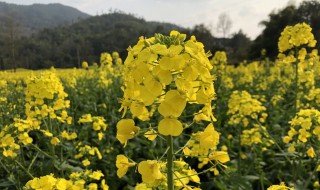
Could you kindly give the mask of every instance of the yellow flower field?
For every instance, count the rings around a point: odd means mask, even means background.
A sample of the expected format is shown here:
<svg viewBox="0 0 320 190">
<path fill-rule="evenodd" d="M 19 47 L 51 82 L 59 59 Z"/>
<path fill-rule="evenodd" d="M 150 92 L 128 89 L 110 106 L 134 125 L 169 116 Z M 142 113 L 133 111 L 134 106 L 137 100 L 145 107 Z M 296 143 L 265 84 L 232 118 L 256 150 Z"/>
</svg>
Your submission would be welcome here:
<svg viewBox="0 0 320 190">
<path fill-rule="evenodd" d="M 240 63 L 236 66 L 228 64 L 226 52 L 217 51 L 213 56 L 210 52 L 205 52 L 203 44 L 197 40 L 195 36 L 188 36 L 173 30 L 168 37 L 158 33 L 152 38 L 141 37 L 133 47 L 129 47 L 126 59 L 122 60 L 117 53 L 102 53 L 99 65 L 83 62 L 82 68 L 41 70 L 35 71 L 20 69 L 15 73 L 8 71 L 0 71 L 0 189 L 47 190 L 63 190 L 130 189 L 143 190 L 160 189 L 179 190 L 216 189 L 241 190 L 320 189 L 319 181 L 320 163 L 320 62 L 311 27 L 304 23 L 286 27 L 279 38 L 279 56 L 274 62 L 266 58 L 249 63 Z"/>
</svg>

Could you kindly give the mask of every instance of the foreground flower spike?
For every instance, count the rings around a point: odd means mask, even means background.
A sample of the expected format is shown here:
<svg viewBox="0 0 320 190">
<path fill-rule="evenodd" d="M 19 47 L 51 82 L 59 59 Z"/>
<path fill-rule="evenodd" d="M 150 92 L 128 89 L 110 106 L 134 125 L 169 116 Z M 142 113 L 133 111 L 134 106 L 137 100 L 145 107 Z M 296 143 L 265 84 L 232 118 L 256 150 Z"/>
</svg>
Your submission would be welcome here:
<svg viewBox="0 0 320 190">
<path fill-rule="evenodd" d="M 215 93 L 213 83 L 214 77 L 209 73 L 213 66 L 208 59 L 209 54 L 205 53 L 203 44 L 197 41 L 194 35 L 186 42 L 186 35 L 173 30 L 168 37 L 158 34 L 151 38 L 147 38 L 141 37 L 136 45 L 128 48 L 128 56 L 124 62 L 125 66 L 124 81 L 124 95 L 121 101 L 122 105 L 120 110 L 124 110 L 123 117 L 129 109 L 133 118 L 137 118 L 142 121 L 147 121 L 154 113 L 153 108 L 155 108 L 163 118 L 159 121 L 158 130 L 159 133 L 166 136 L 179 136 L 183 131 L 182 123 L 179 118 L 188 104 L 203 104 L 206 108 L 210 107 L 210 113 L 205 113 L 204 120 L 209 121 L 214 120 L 211 110 L 211 102 L 215 97 Z M 203 119 L 199 118 L 198 121 Z"/>
<path fill-rule="evenodd" d="M 194 189 L 194 187 L 188 185 L 189 181 L 200 183 L 197 172 L 189 167 L 185 162 L 181 168 L 174 162 L 179 156 L 182 160 L 183 156 L 175 155 L 175 144 L 173 139 L 183 135 L 184 126 L 190 127 L 187 119 L 193 120 L 200 124 L 204 122 L 211 123 L 216 120 L 212 112 L 212 102 L 215 98 L 215 93 L 214 84 L 215 76 L 211 75 L 213 66 L 210 62 L 208 58 L 211 54 L 204 51 L 204 45 L 196 40 L 195 36 L 191 36 L 189 40 L 186 40 L 186 35 L 173 30 L 168 37 L 158 33 L 152 38 L 141 37 L 135 46 L 128 48 L 128 55 L 124 63 L 125 67 L 123 77 L 123 84 L 122 89 L 124 93 L 123 97 L 120 101 L 122 105 L 119 111 L 123 111 L 122 117 L 129 115 L 132 119 L 121 119 L 117 125 L 117 138 L 121 144 L 126 145 L 127 141 L 135 137 L 140 128 L 135 126 L 134 119 L 140 120 L 141 126 L 149 126 L 149 128 L 141 129 L 145 137 L 152 141 L 159 135 L 159 139 L 166 139 L 167 148 L 160 157 L 159 155 L 160 160 L 149 160 L 140 162 L 138 166 L 138 171 L 142 177 L 142 183 L 137 185 L 136 189 L 158 188 L 171 190 L 176 189 Z M 220 134 L 209 124 L 206 130 L 199 135 L 201 147 L 206 149 L 207 154 L 201 155 L 209 159 L 209 154 L 217 149 Z M 118 176 L 121 177 L 127 172 L 127 159 L 121 156 L 117 157 Z M 211 160 L 219 164 L 229 161 L 228 154 L 218 152 L 211 155 Z M 152 128 L 153 120 L 147 125 L 141 123 L 152 119 L 155 120 L 157 128 Z M 197 109 L 192 113 L 187 113 L 186 108 L 193 105 Z M 166 155 L 166 163 L 162 160 Z"/>
</svg>

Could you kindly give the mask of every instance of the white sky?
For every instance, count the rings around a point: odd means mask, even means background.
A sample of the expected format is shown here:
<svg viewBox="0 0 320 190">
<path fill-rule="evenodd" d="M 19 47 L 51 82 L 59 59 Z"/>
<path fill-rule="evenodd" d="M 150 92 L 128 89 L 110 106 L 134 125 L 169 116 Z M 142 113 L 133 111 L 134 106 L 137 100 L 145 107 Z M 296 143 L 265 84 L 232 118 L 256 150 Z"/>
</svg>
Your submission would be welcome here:
<svg viewBox="0 0 320 190">
<path fill-rule="evenodd" d="M 258 25 L 260 21 L 268 19 L 268 15 L 271 11 L 283 8 L 287 5 L 289 0 L 0 0 L 8 3 L 12 3 L 24 5 L 29 5 L 35 3 L 47 4 L 50 3 L 60 3 L 66 5 L 71 6 L 91 15 L 99 15 L 104 13 L 108 13 L 110 9 L 123 11 L 127 13 L 132 13 L 139 17 L 141 17 L 148 21 L 153 21 L 168 22 L 190 28 L 197 24 L 202 23 L 209 27 L 215 36 L 219 36 L 215 29 L 218 21 L 218 16 L 223 13 L 227 13 L 231 19 L 232 23 L 231 33 L 236 32 L 240 29 L 252 39 L 256 38 L 264 28 Z M 290 0 L 290 2 L 294 2 L 298 6 L 302 0 Z"/>
</svg>

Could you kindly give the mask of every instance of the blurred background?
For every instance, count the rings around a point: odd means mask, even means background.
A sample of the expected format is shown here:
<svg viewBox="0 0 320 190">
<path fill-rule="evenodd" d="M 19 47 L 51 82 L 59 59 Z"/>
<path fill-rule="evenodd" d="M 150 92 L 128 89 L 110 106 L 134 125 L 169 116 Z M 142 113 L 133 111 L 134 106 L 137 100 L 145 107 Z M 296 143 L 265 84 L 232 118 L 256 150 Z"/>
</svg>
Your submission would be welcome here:
<svg viewBox="0 0 320 190">
<path fill-rule="evenodd" d="M 226 51 L 228 55 L 228 63 L 237 64 L 246 60 L 251 61 L 260 59 L 265 56 L 274 59 L 278 53 L 277 44 L 280 34 L 285 26 L 303 22 L 308 23 L 313 29 L 316 39 L 319 40 L 320 34 L 320 4 L 319 0 L 298 0 L 294 1 L 280 0 L 260 1 L 248 0 L 244 1 L 236 0 L 201 0 L 197 1 L 185 0 L 141 0 L 137 1 L 131 0 L 110 0 L 106 1 L 100 0 L 87 1 L 83 0 L 8 0 L 0 2 L 0 69 L 3 70 L 16 68 L 41 69 L 53 66 L 57 68 L 65 68 L 80 67 L 83 60 L 91 63 L 98 62 L 101 53 L 117 51 L 123 59 L 127 56 L 126 50 L 130 45 L 134 45 L 140 36 L 150 37 L 157 33 L 168 34 L 172 29 L 191 35 L 196 35 L 197 39 L 204 43 L 206 51 L 215 52 L 221 50 Z M 267 54 L 261 55 L 262 48 Z"/>
</svg>

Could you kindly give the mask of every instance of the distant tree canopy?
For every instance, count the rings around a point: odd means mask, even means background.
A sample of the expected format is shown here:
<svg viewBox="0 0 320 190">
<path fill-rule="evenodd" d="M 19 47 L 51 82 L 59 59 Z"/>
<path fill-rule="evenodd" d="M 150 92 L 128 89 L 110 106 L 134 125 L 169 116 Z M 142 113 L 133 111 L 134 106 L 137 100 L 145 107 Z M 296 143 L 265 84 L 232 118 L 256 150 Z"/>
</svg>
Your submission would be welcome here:
<svg viewBox="0 0 320 190">
<path fill-rule="evenodd" d="M 11 69 L 17 67 L 36 69 L 47 68 L 52 66 L 57 67 L 79 67 L 81 61 L 86 61 L 90 64 L 98 62 L 101 53 L 117 51 L 123 59 L 126 57 L 128 46 L 135 44 L 140 36 L 152 37 L 155 33 L 169 34 L 171 30 L 177 30 L 188 35 L 195 35 L 199 41 L 203 42 L 206 51 L 210 50 L 212 52 L 223 50 L 227 52 L 229 63 L 235 64 L 246 59 L 252 60 L 260 57 L 260 53 L 262 49 L 266 49 L 267 56 L 275 58 L 278 52 L 277 43 L 281 32 L 287 25 L 291 25 L 301 22 L 305 22 L 311 25 L 316 38 L 320 43 L 320 2 L 316 0 L 309 0 L 302 3 L 297 7 L 290 5 L 281 10 L 269 14 L 269 19 L 260 23 L 265 27 L 263 31 L 253 42 L 240 30 L 232 35 L 228 38 L 217 38 L 212 35 L 210 29 L 203 24 L 199 24 L 190 29 L 183 28 L 169 23 L 152 22 L 148 22 L 141 18 L 138 18 L 132 15 L 117 11 L 107 14 L 99 16 L 89 17 L 67 25 L 60 25 L 53 28 L 46 28 L 34 33 L 30 36 L 21 35 L 21 26 L 25 26 L 20 22 L 13 24 L 5 12 L 0 12 L 0 69 Z M 54 7 L 63 6 L 54 4 Z M 20 17 L 17 13 L 16 17 Z"/>
<path fill-rule="evenodd" d="M 149 37 L 157 33 L 169 34 L 170 30 L 178 30 L 182 32 L 186 32 L 185 29 L 175 25 L 155 22 L 147 22 L 143 19 L 137 18 L 131 15 L 119 13 L 112 13 L 104 15 L 91 17 L 68 26 L 61 26 L 49 29 L 45 29 L 29 37 L 21 37 L 17 42 L 16 46 L 18 54 L 16 58 L 19 67 L 34 69 L 47 68 L 51 66 L 58 67 L 79 67 L 79 58 L 81 61 L 85 60 L 91 63 L 99 61 L 100 54 L 105 51 L 109 52 L 118 51 L 122 57 L 126 57 L 126 50 L 129 45 L 134 45 L 140 36 L 145 36 Z M 5 62 L 9 54 L 3 54 Z"/>
<path fill-rule="evenodd" d="M 195 35 L 199 41 L 203 42 L 206 51 L 210 51 L 213 53 L 218 50 L 225 50 L 231 53 L 231 60 L 238 61 L 247 57 L 247 50 L 251 40 L 241 31 L 232 35 L 231 39 L 227 38 L 220 39 L 213 37 L 209 29 L 203 24 L 197 25 L 191 29 L 186 29 L 172 24 L 155 22 L 147 22 L 143 19 L 137 18 L 129 14 L 117 13 L 111 13 L 105 15 L 92 17 L 68 26 L 63 26 L 50 29 L 45 29 L 37 34 L 19 40 L 17 52 L 20 52 L 18 57 L 16 58 L 21 67 L 33 69 L 47 68 L 51 66 L 58 67 L 79 67 L 79 62 L 84 60 L 91 64 L 99 61 L 100 54 L 103 52 L 110 52 L 117 51 L 122 58 L 126 58 L 128 46 L 135 44 L 140 36 L 152 37 L 155 33 L 169 34 L 171 30 L 177 30 L 188 35 Z"/>
<path fill-rule="evenodd" d="M 266 49 L 266 55 L 272 58 L 276 57 L 278 53 L 277 43 L 283 29 L 288 25 L 293 25 L 300 22 L 305 22 L 310 25 L 313 29 L 313 33 L 318 42 L 320 41 L 320 1 L 316 0 L 311 0 L 307 1 L 304 1 L 297 7 L 293 5 L 290 5 L 281 10 L 277 12 L 273 12 L 269 14 L 269 19 L 260 23 L 261 25 L 265 27 L 263 31 L 253 42 L 250 48 L 249 53 L 249 59 L 254 59 L 260 57 L 260 53 L 262 49 Z M 319 48 L 319 43 L 318 43 L 316 48 Z"/>
<path fill-rule="evenodd" d="M 206 50 L 213 50 L 215 48 L 215 44 L 214 43 L 215 39 L 212 35 L 210 29 L 203 24 L 200 24 L 196 25 L 190 30 L 189 35 L 193 35 L 196 36 L 197 40 L 203 43 L 205 47 Z"/>
<path fill-rule="evenodd" d="M 229 48 L 230 46 L 229 59 L 229 63 L 235 64 L 248 58 L 248 53 L 251 43 L 251 42 L 250 38 L 245 35 L 242 31 L 243 30 L 240 30 L 236 33 L 232 34 L 232 36 L 228 44 Z"/>
</svg>

